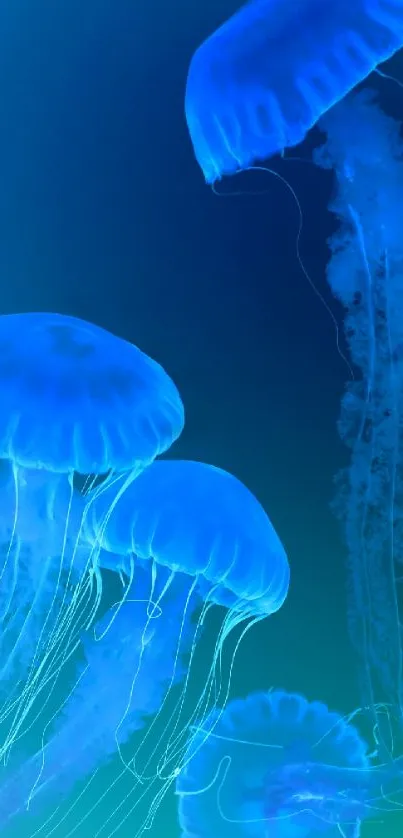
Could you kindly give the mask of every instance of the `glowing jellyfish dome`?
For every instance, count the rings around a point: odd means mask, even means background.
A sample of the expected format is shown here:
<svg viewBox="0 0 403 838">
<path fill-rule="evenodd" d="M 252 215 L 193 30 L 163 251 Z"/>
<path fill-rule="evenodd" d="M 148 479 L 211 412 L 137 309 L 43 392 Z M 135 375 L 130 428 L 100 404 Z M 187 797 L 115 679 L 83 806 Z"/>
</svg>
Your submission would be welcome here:
<svg viewBox="0 0 403 838">
<path fill-rule="evenodd" d="M 194 54 L 189 68 L 185 104 L 186 119 L 196 158 L 208 183 L 212 183 L 223 176 L 244 169 L 301 142 L 309 130 L 325 112 L 341 99 L 379 64 L 388 58 L 403 45 L 403 0 L 298 0 L 250 0 L 205 41 Z"/>
<path fill-rule="evenodd" d="M 213 834 L 225 838 L 312 838 L 317 835 L 325 835 L 329 838 L 360 838 L 362 822 L 368 819 L 383 820 L 386 814 L 398 810 L 399 804 L 393 799 L 393 792 L 402 787 L 402 759 L 395 764 L 373 766 L 368 747 L 350 718 L 345 718 L 319 701 L 309 701 L 297 694 L 275 690 L 271 692 L 251 694 L 245 699 L 231 701 L 224 710 L 215 712 L 200 726 L 196 725 L 189 746 L 184 770 L 177 779 L 176 790 L 179 797 L 179 819 L 183 838 L 210 838 Z"/>
<path fill-rule="evenodd" d="M 2 401 L 0 421 L 0 454 L 22 468 L 44 469 L 58 473 L 102 474 L 141 469 L 169 447 L 182 430 L 184 418 L 182 403 L 175 385 L 160 366 L 135 346 L 94 325 L 75 318 L 56 314 L 29 313 L 3 316 L 0 320 L 0 382 Z"/>
<path fill-rule="evenodd" d="M 28 714 L 45 683 L 53 679 L 78 639 L 80 629 L 94 618 L 99 602 L 99 590 L 91 596 L 100 579 L 92 562 L 91 553 L 80 546 L 80 534 L 85 513 L 85 498 L 73 488 L 75 474 L 107 475 L 107 481 L 124 472 L 133 480 L 156 456 L 167 449 L 182 430 L 184 419 L 182 402 L 174 384 L 161 367 L 133 345 L 90 323 L 58 314 L 32 313 L 0 316 L 0 490 L 2 494 L 0 594 L 2 640 L 1 677 L 4 685 L 12 655 L 14 674 L 19 663 L 19 675 L 7 697 L 1 720 L 5 726 L 0 753 L 21 733 Z"/>
<path fill-rule="evenodd" d="M 284 548 L 268 516 L 256 498 L 237 478 L 221 469 L 200 462 L 160 460 L 153 463 L 128 485 L 124 478 L 105 487 L 98 487 L 88 501 L 84 532 L 101 566 L 118 571 L 128 578 L 131 597 L 136 596 L 136 577 L 139 570 L 149 575 L 149 607 L 144 628 L 146 632 L 158 609 L 160 623 L 164 625 L 178 583 L 181 594 L 177 620 L 166 625 L 167 638 L 176 651 L 172 659 L 172 683 L 167 685 L 160 712 L 163 723 L 159 739 L 154 726 L 147 730 L 136 758 L 136 771 L 144 777 L 155 777 L 170 784 L 181 768 L 189 727 L 195 718 L 204 718 L 220 701 L 225 702 L 228 694 L 235 654 L 243 635 L 252 625 L 277 611 L 287 597 L 289 582 L 289 566 Z M 178 692 L 171 689 L 177 665 L 186 659 L 185 675 Z M 145 756 L 150 748 L 157 755 L 154 776 Z"/>
</svg>

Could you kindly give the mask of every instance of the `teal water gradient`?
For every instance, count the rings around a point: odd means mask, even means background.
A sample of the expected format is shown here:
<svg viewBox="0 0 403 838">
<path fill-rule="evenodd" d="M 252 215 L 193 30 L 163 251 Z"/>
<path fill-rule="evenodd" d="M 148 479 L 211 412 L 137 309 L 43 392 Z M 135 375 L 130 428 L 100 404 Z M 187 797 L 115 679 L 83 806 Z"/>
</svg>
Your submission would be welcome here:
<svg viewBox="0 0 403 838">
<path fill-rule="evenodd" d="M 344 552 L 337 526 L 329 510 L 333 476 L 347 458 L 335 432 L 339 400 L 348 371 L 337 350 L 334 323 L 301 270 L 295 253 L 299 213 L 287 189 L 271 175 L 251 174 L 224 186 L 222 191 L 245 190 L 243 197 L 217 197 L 205 185 L 193 157 L 182 113 L 187 64 L 196 45 L 237 6 L 235 2 L 204 3 L 158 0 L 68 0 L 7 0 L 0 8 L 0 174 L 0 311 L 55 310 L 87 318 L 131 340 L 162 363 L 179 386 L 187 409 L 187 428 L 171 455 L 202 459 L 231 470 L 255 492 L 268 511 L 289 553 L 293 576 L 289 598 L 281 612 L 248 634 L 236 664 L 232 686 L 233 696 L 273 686 L 299 691 L 348 713 L 357 705 L 356 662 L 347 636 Z M 339 323 L 341 314 L 325 288 L 326 239 L 332 223 L 326 211 L 331 182 L 308 164 L 279 161 L 277 168 L 297 190 L 305 219 L 300 252 L 314 284 L 332 308 Z M 151 834 L 157 838 L 179 837 L 173 795 L 169 796 Z M 364 826 L 363 835 L 386 838 L 401 834 L 402 814 L 384 824 Z M 89 796 L 96 801 L 119 768 L 115 764 L 93 782 Z M 92 838 L 110 809 L 107 802 L 77 836 Z M 129 821 L 117 834 L 129 838 L 136 829 Z M 32 833 L 22 824 L 12 836 L 26 838 Z M 402 108 L 392 99 L 400 94 L 385 92 L 389 107 Z"/>
</svg>

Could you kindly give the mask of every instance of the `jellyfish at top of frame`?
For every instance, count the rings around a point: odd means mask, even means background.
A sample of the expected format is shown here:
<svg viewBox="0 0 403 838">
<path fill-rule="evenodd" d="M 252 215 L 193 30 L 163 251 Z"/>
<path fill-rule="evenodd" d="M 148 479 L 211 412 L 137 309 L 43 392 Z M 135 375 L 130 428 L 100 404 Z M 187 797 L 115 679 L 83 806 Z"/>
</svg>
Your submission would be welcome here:
<svg viewBox="0 0 403 838">
<path fill-rule="evenodd" d="M 68 588 L 78 568 L 83 572 L 91 565 L 90 550 L 84 555 L 79 539 L 86 504 L 73 485 L 74 473 L 114 476 L 123 473 L 131 480 L 159 454 L 167 449 L 181 432 L 184 420 L 183 406 L 177 389 L 163 369 L 136 347 L 96 326 L 75 318 L 54 314 L 30 313 L 0 316 L 0 432 L 1 492 L 3 496 L 3 513 L 1 523 L 1 542 L 8 544 L 0 577 L 0 585 L 12 585 L 3 601 L 7 603 L 7 611 L 0 613 L 1 625 L 7 624 L 13 611 L 13 591 L 18 588 L 19 605 L 33 602 L 39 590 L 48 590 L 48 602 L 39 636 L 25 631 L 24 644 L 29 636 L 35 651 L 29 677 L 21 698 L 21 705 L 13 724 L 14 733 L 6 737 L 6 742 L 15 737 L 38 691 L 46 666 L 57 668 L 77 641 L 81 627 L 95 615 L 100 598 L 100 586 L 96 585 L 96 597 L 91 596 L 94 578 L 99 583 L 100 577 L 83 573 L 83 585 L 77 586 L 72 596 L 60 590 L 63 577 Z M 34 566 L 29 586 L 29 574 L 19 575 L 19 542 L 30 545 Z"/>
<path fill-rule="evenodd" d="M 376 66 L 390 57 L 403 45 L 403 0 L 328 0 L 250 0 L 202 44 L 193 56 L 188 73 L 185 104 L 186 118 L 196 158 L 208 183 L 212 183 L 227 174 L 232 174 L 300 143 L 318 119 L 356 85 L 368 76 Z"/>
<path fill-rule="evenodd" d="M 90 833 L 94 807 L 86 809 L 85 782 L 105 763 L 120 754 L 122 761 L 120 773 L 130 773 L 130 763 L 143 727 L 158 713 L 167 685 L 174 686 L 184 677 L 185 655 L 189 653 L 191 638 L 190 617 L 183 619 L 188 591 L 184 575 L 178 574 L 160 608 L 155 601 L 165 581 L 163 572 L 152 592 L 152 580 L 146 569 L 138 561 L 132 583 L 125 591 L 123 598 L 110 608 L 82 638 L 83 664 L 78 665 L 74 685 L 57 716 L 45 731 L 41 748 L 15 768 L 0 767 L 0 827 L 3 833 L 17 816 L 32 819 L 46 817 L 47 826 L 57 833 L 64 823 L 65 811 L 63 804 L 68 803 L 72 822 L 88 822 L 87 829 Z M 118 779 L 113 785 L 110 796 L 102 799 L 104 822 L 110 805 L 112 810 L 118 806 L 120 789 L 118 764 Z M 143 786 L 133 775 L 132 802 L 141 797 Z M 182 624 L 181 654 L 177 654 L 177 624 Z M 79 807 L 74 803 L 79 788 Z"/>
<path fill-rule="evenodd" d="M 179 819 L 183 838 L 208 838 L 212 835 L 235 838 L 310 838 L 324 834 L 330 838 L 359 838 L 362 820 L 381 818 L 400 807 L 385 791 L 387 785 L 391 794 L 402 788 L 402 759 L 395 765 L 373 766 L 365 743 L 354 724 L 319 701 L 309 701 L 297 694 L 276 690 L 271 692 L 251 694 L 245 699 L 231 701 L 224 710 L 213 713 L 191 738 L 184 768 L 176 782 L 176 790 L 179 797 Z"/>
<path fill-rule="evenodd" d="M 163 611 L 165 597 L 169 596 L 178 574 L 186 578 L 187 590 L 184 618 L 191 613 L 193 637 L 187 673 L 181 688 L 181 696 L 166 724 L 158 747 L 159 759 L 155 774 L 169 782 L 174 778 L 180 767 L 189 725 L 193 719 L 202 717 L 227 696 L 236 651 L 244 634 L 254 623 L 275 612 L 281 607 L 287 595 L 289 582 L 289 567 L 285 550 L 266 513 L 251 492 L 236 478 L 223 470 L 200 462 L 159 460 L 155 462 L 128 486 L 124 484 L 121 493 L 115 484 L 97 492 L 93 500 L 89 499 L 85 536 L 93 546 L 94 553 L 101 549 L 100 564 L 120 572 L 135 580 L 136 565 L 140 562 L 150 575 L 153 587 L 161 577 L 166 579 L 155 602 Z M 163 714 L 172 701 L 168 690 L 161 709 Z M 206 621 L 212 619 L 212 631 L 204 631 Z M 181 647 L 181 622 L 175 628 Z M 210 613 L 215 605 L 222 606 L 221 610 Z M 148 740 L 145 735 L 143 749 L 147 751 Z"/>
</svg>

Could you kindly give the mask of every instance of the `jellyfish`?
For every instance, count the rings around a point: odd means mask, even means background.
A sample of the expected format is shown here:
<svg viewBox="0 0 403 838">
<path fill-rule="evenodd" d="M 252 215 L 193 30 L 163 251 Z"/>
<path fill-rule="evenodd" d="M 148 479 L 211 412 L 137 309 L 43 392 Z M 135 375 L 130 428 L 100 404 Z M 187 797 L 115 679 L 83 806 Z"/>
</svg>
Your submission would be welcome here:
<svg viewBox="0 0 403 838">
<path fill-rule="evenodd" d="M 320 123 L 327 140 L 315 153 L 316 164 L 332 171 L 337 186 L 329 208 L 337 220 L 337 229 L 329 241 L 330 255 L 326 276 L 333 292 L 345 310 L 345 331 L 354 371 L 354 380 L 348 381 L 342 401 L 338 432 L 350 451 L 349 463 L 338 476 L 334 509 L 342 523 L 347 551 L 350 635 L 359 657 L 362 703 L 372 708 L 373 724 L 377 725 L 377 705 L 390 703 L 397 726 L 395 737 L 403 734 L 403 670 L 401 581 L 402 577 L 403 511 L 402 419 L 403 415 L 403 290 L 401 197 L 403 193 L 403 146 L 398 123 L 383 113 L 370 90 L 346 98 L 326 115 Z M 380 732 L 385 760 L 390 750 L 390 738 Z"/>
<path fill-rule="evenodd" d="M 0 419 L 0 453 L 21 468 L 35 468 L 68 475 L 75 471 L 84 474 L 102 474 L 142 469 L 159 454 L 165 451 L 179 435 L 183 426 L 183 406 L 176 388 L 162 368 L 136 347 L 96 326 L 76 318 L 55 314 L 29 313 L 3 316 L 0 321 L 0 342 L 1 348 L 0 379 L 2 398 L 2 411 Z"/>
<path fill-rule="evenodd" d="M 299 144 L 322 115 L 368 75 L 380 63 L 392 56 L 403 44 L 403 0 L 342 0 L 336 2 L 317 0 L 250 0 L 199 47 L 191 60 L 188 76 L 185 101 L 186 119 L 196 158 L 208 184 Z"/>
<path fill-rule="evenodd" d="M 392 795 L 402 788 L 402 760 L 391 766 L 373 764 L 367 745 L 350 717 L 343 717 L 319 701 L 309 701 L 300 695 L 280 690 L 250 694 L 244 699 L 233 699 L 224 710 L 217 710 L 201 725 L 194 726 L 196 733 L 191 738 L 183 770 L 176 780 L 176 791 L 179 798 L 179 821 L 183 838 L 210 838 L 213 834 L 225 838 L 264 838 L 300 838 L 324 835 L 334 838 L 359 838 L 361 823 L 366 819 L 380 817 L 399 808 L 399 803 Z"/>
<path fill-rule="evenodd" d="M 187 595 L 183 610 L 183 620 L 191 618 L 192 640 L 187 669 L 178 695 L 173 696 L 167 689 L 158 716 L 164 721 L 157 737 L 155 724 L 147 729 L 133 758 L 137 774 L 145 784 L 156 782 L 166 789 L 180 770 L 189 727 L 195 718 L 202 718 L 221 701 L 225 702 L 231 680 L 234 657 L 244 634 L 253 624 L 278 610 L 286 599 L 289 582 L 289 567 L 285 550 L 266 513 L 251 492 L 235 477 L 219 468 L 199 462 L 166 460 L 156 460 L 132 482 L 120 491 L 116 482 L 89 499 L 84 534 L 98 558 L 100 566 L 120 572 L 128 579 L 132 591 L 138 561 L 147 571 L 151 581 L 151 592 L 159 584 L 159 595 L 152 598 L 164 613 L 164 599 L 170 596 L 178 576 L 186 581 Z M 173 626 L 179 655 L 182 648 L 182 620 Z M 150 766 L 147 756 L 151 748 L 157 760 Z"/>
<path fill-rule="evenodd" d="M 12 654 L 14 663 L 30 660 L 28 672 L 20 671 L 19 681 L 25 681 L 18 700 L 11 703 L 10 725 L 0 746 L 0 754 L 6 753 L 12 742 L 21 737 L 27 715 L 37 700 L 41 686 L 52 681 L 77 643 L 80 631 L 94 617 L 100 601 L 101 579 L 91 563 L 91 553 L 80 545 L 80 535 L 86 504 L 74 485 L 75 474 L 90 475 L 112 481 L 123 472 L 129 482 L 159 454 L 167 449 L 181 432 L 183 425 L 183 407 L 176 387 L 161 367 L 136 347 L 98 327 L 75 318 L 55 314 L 29 313 L 0 316 L 0 488 L 2 499 L 0 530 L 2 565 L 0 572 L 0 619 L 3 632 L 13 626 Z M 0 661 L 2 679 L 7 672 L 8 656 Z"/>
<path fill-rule="evenodd" d="M 123 756 L 122 749 L 144 726 L 148 718 L 157 715 L 167 685 L 174 686 L 183 678 L 191 635 L 189 619 L 183 618 L 188 590 L 183 574 L 177 575 L 161 608 L 156 601 L 165 582 L 164 571 L 152 592 L 150 573 L 137 561 L 134 578 L 123 599 L 109 608 L 90 630 L 85 631 L 81 637 L 81 661 L 77 664 L 72 687 L 54 719 L 43 733 L 41 746 L 35 753 L 12 770 L 3 766 L 0 770 L 0 827 L 2 832 L 8 827 L 12 828 L 16 817 L 32 823 L 35 818 L 46 819 L 47 827 L 67 833 L 66 823 L 78 825 L 86 821 L 90 813 L 86 811 L 84 794 L 72 796 L 79 786 L 81 793 L 92 781 L 96 771 L 114 757 L 121 756 L 123 769 L 130 772 L 130 759 Z M 178 655 L 176 626 L 182 624 L 182 646 Z M 112 812 L 119 799 L 119 782 L 113 788 Z M 73 800 L 67 811 L 62 804 L 67 800 Z M 104 800 L 103 819 L 107 810 Z"/>
</svg>

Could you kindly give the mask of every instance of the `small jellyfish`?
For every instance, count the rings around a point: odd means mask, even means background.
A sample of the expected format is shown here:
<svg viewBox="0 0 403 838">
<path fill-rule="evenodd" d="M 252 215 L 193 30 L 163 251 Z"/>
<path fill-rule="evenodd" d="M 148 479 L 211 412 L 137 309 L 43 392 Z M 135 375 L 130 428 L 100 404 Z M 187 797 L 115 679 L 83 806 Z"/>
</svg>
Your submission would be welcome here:
<svg viewBox="0 0 403 838">
<path fill-rule="evenodd" d="M 145 754 L 152 743 L 158 754 L 155 776 L 168 783 L 174 779 L 181 765 L 189 726 L 195 718 L 204 717 L 220 700 L 226 701 L 235 653 L 246 631 L 256 622 L 277 611 L 287 596 L 289 581 L 289 567 L 285 550 L 266 513 L 251 492 L 236 478 L 223 470 L 200 462 L 159 460 L 155 462 L 134 481 L 120 491 L 117 483 L 97 491 L 94 500 L 89 500 L 84 532 L 102 566 L 114 569 L 129 577 L 129 586 L 135 590 L 136 567 L 140 563 L 149 575 L 151 594 L 164 619 L 165 598 L 171 596 L 178 577 L 183 579 L 187 590 L 181 620 L 166 630 L 175 634 L 179 655 L 183 644 L 183 622 L 191 617 L 192 638 L 188 666 L 179 696 L 173 704 L 168 688 L 159 712 L 165 723 L 159 740 L 154 729 L 147 731 L 140 746 Z M 159 586 L 159 596 L 154 595 L 155 586 Z"/>
<path fill-rule="evenodd" d="M 27 681 L 17 704 L 13 704 L 14 717 L 0 752 L 4 752 L 21 733 L 28 713 L 38 695 L 40 685 L 57 675 L 63 662 L 78 641 L 79 631 L 94 617 L 100 598 L 100 577 L 93 569 L 91 553 L 79 544 L 86 505 L 82 495 L 73 488 L 76 474 L 102 476 L 113 482 L 117 474 L 124 473 L 129 482 L 159 454 L 167 449 L 181 432 L 184 419 L 182 403 L 175 385 L 160 366 L 134 346 L 89 323 L 70 317 L 55 314 L 31 313 L 0 316 L 0 484 L 3 512 L 0 528 L 3 562 L 0 572 L 1 606 L 0 618 L 3 628 L 26 612 L 21 629 L 23 636 L 14 638 L 13 655 L 16 662 L 16 642 L 21 648 L 30 642 L 32 650 Z M 33 631 L 31 608 L 40 600 L 43 606 L 42 621 L 36 620 L 37 631 Z M 21 544 L 29 546 L 31 566 L 21 566 L 20 556 L 27 555 Z M 97 596 L 91 597 L 95 578 Z M 3 671 L 8 662 L 1 660 Z"/>
<path fill-rule="evenodd" d="M 376 766 L 372 764 L 367 745 L 350 719 L 330 710 L 320 701 L 308 701 L 300 695 L 276 690 L 270 692 L 253 694 L 242 700 L 234 700 L 222 711 L 215 711 L 191 737 L 184 769 L 175 782 L 179 799 L 179 819 L 183 838 L 208 838 L 212 835 L 231 838 L 306 838 L 324 834 L 332 838 L 359 838 L 362 821 L 382 816 L 398 808 L 398 803 L 386 794 L 387 786 L 390 794 L 402 786 L 402 761 L 398 759 L 396 764 Z"/>
<path fill-rule="evenodd" d="M 356 85 L 368 76 L 377 65 L 390 57 L 403 45 L 403 0 L 328 0 L 250 0 L 199 47 L 192 59 L 188 75 L 185 104 L 186 118 L 196 158 L 208 183 L 212 183 L 223 176 L 244 169 L 301 142 L 318 119 Z"/>
</svg>

